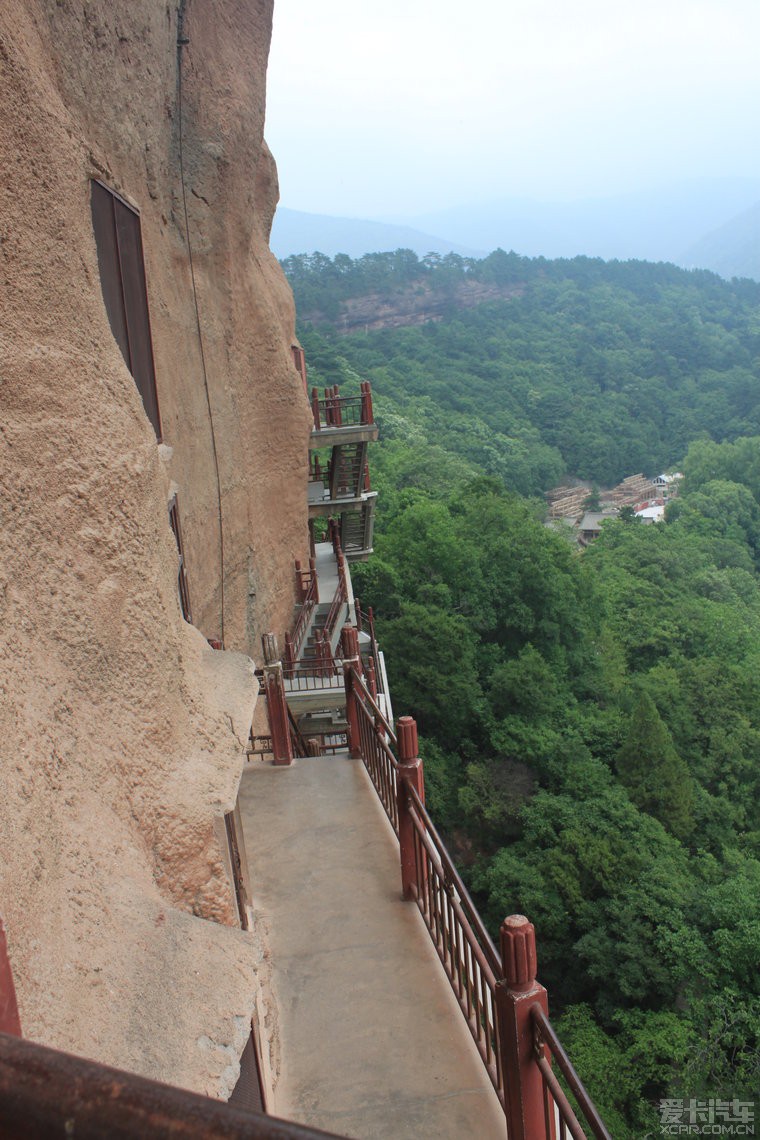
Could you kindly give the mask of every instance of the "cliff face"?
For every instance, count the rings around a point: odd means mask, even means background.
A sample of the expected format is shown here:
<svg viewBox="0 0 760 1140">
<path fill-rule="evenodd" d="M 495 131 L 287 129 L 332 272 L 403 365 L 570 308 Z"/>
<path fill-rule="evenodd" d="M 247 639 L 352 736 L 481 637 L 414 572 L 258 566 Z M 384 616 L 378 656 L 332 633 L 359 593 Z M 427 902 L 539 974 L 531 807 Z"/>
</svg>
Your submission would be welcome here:
<svg viewBox="0 0 760 1140">
<path fill-rule="evenodd" d="M 448 289 L 435 289 L 423 282 L 418 282 L 391 295 L 372 293 L 341 301 L 339 316 L 330 318 L 318 310 L 298 310 L 302 319 L 315 325 L 331 324 L 339 333 L 347 334 L 352 332 L 424 325 L 450 317 L 459 310 L 472 308 L 489 301 L 510 299 L 522 294 L 523 286 L 489 284 L 472 280 L 453 283 Z"/>
<path fill-rule="evenodd" d="M 235 802 L 256 691 L 249 655 L 266 629 L 282 632 L 292 611 L 292 559 L 305 556 L 308 405 L 289 353 L 294 328 L 291 295 L 266 245 L 277 193 L 276 173 L 263 140 L 264 84 L 272 12 L 268 0 L 187 5 L 182 24 L 182 142 L 187 208 L 186 224 L 180 169 L 178 18 L 174 8 L 146 0 L 115 6 L 108 0 L 8 0 L 0 11 L 0 287 L 2 294 L 0 397 L 0 741 L 0 897 L 26 1036 L 171 1082 L 225 1096 L 250 1025 L 261 946 L 239 929 L 226 864 L 223 815 Z M 139 209 L 164 445 L 160 448 L 105 311 L 90 208 L 91 178 L 95 176 Z M 183 622 L 177 595 L 177 553 L 166 513 L 171 492 L 178 492 L 195 626 Z M 204 640 L 222 634 L 222 627 L 229 653 L 215 653 Z M 189 254 L 195 267 L 196 311 Z"/>
</svg>

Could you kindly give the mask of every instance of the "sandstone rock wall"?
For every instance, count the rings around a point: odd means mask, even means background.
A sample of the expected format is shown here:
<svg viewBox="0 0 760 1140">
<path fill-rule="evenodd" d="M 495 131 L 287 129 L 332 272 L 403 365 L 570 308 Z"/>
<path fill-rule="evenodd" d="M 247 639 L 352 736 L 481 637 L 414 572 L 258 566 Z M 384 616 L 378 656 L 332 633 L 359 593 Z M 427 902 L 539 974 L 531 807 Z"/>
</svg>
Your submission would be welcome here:
<svg viewBox="0 0 760 1140">
<path fill-rule="evenodd" d="M 271 14 L 268 0 L 194 0 L 182 11 L 182 140 L 190 245 L 195 269 L 196 315 L 180 171 L 178 11 L 155 0 L 6 0 L 0 11 L 0 710 L 0 896 L 26 1036 L 218 1096 L 228 1094 L 248 1029 L 264 948 L 239 929 L 218 835 L 221 816 L 235 801 L 256 692 L 250 659 L 264 630 L 283 631 L 292 611 L 292 559 L 305 556 L 307 402 L 290 356 L 294 320 L 290 294 L 266 245 L 277 193 L 276 173 L 263 140 L 264 87 Z M 103 301 L 90 210 L 90 180 L 97 176 L 140 210 L 164 448 L 160 448 L 110 328 Z M 181 620 L 176 583 L 177 554 L 167 520 L 167 500 L 178 489 L 195 629 Z M 208 403 L 216 436 L 224 552 L 222 599 L 218 495 Z M 222 633 L 222 617 L 228 653 L 214 653 L 204 639 Z"/>
</svg>

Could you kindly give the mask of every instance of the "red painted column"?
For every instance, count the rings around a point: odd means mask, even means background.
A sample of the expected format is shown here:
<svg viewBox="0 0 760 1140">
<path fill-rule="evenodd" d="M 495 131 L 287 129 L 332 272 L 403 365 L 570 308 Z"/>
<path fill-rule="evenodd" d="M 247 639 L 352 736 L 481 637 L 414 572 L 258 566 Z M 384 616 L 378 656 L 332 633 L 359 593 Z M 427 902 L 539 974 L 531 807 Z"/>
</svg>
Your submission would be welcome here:
<svg viewBox="0 0 760 1140">
<path fill-rule="evenodd" d="M 354 660 L 344 660 L 343 666 L 346 701 L 346 712 L 348 743 L 351 758 L 360 758 L 362 754 L 359 724 L 359 717 L 354 690 L 355 681 L 353 671 L 355 664 Z"/>
<path fill-rule="evenodd" d="M 377 687 L 375 668 L 373 659 L 370 657 L 367 663 L 366 671 L 366 678 L 368 687 L 373 698 L 377 701 L 378 692 Z"/>
<path fill-rule="evenodd" d="M 14 1036 L 21 1037 L 22 1033 L 11 966 L 7 951 L 6 937 L 2 918 L 0 918 L 0 1032 Z"/>
<path fill-rule="evenodd" d="M 361 384 L 362 410 L 361 417 L 361 423 L 368 425 L 374 422 L 373 408 L 371 390 L 371 385 L 369 381 L 363 381 Z"/>
<path fill-rule="evenodd" d="M 554 1128 L 552 1119 L 547 1133 L 542 1076 L 534 1058 L 533 1035 L 530 1008 L 537 1003 L 548 1015 L 547 991 L 536 979 L 537 965 L 535 928 L 524 915 L 512 915 L 504 919 L 500 929 L 500 945 L 502 961 L 502 978 L 497 982 L 495 997 L 501 1056 L 502 1076 L 506 1102 L 507 1132 L 510 1140 L 553 1140 Z"/>
<path fill-rule="evenodd" d="M 288 765 L 292 763 L 293 757 L 285 692 L 282 665 L 278 663 L 264 666 L 264 676 L 266 692 L 267 708 L 272 744 L 273 756 L 275 765 Z"/>
<path fill-rule="evenodd" d="M 343 657 L 344 679 L 346 695 L 346 714 L 348 726 L 348 741 L 351 757 L 358 758 L 362 755 L 359 725 L 359 711 L 354 691 L 354 669 L 361 675 L 362 666 L 359 648 L 358 631 L 353 627 L 347 624 L 341 630 L 341 642 Z"/>
<path fill-rule="evenodd" d="M 422 761 L 418 754 L 418 736 L 416 722 L 411 716 L 399 717 L 397 724 L 397 734 L 399 757 L 399 766 L 397 774 L 397 796 L 402 892 L 404 899 L 413 899 L 417 882 L 414 826 L 410 815 L 409 806 L 408 787 L 412 785 L 424 804 L 424 779 Z"/>
<path fill-rule="evenodd" d="M 295 656 L 290 633 L 286 631 L 285 636 L 285 665 L 289 676 L 292 677 L 294 673 L 296 664 Z"/>
<path fill-rule="evenodd" d="M 340 638 L 343 655 L 346 660 L 350 659 L 356 667 L 360 677 L 363 672 L 363 668 L 360 651 L 358 630 L 349 624 L 345 624 L 342 628 Z"/>
</svg>

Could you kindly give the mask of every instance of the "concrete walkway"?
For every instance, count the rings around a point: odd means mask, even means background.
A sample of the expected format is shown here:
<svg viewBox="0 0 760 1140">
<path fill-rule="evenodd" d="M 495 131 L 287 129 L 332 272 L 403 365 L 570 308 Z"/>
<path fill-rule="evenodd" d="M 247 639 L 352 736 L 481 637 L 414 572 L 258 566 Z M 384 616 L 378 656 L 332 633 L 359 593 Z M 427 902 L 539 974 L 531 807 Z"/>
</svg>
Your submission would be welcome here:
<svg viewBox="0 0 760 1140">
<path fill-rule="evenodd" d="M 272 1113 L 361 1140 L 506 1140 L 505 1119 L 416 907 L 401 900 L 398 845 L 363 765 L 343 755 L 299 759 L 289 768 L 254 762 L 244 774 L 239 798 L 256 908 L 268 920 L 273 980 L 278 1007 L 282 1072 Z"/>
<path fill-rule="evenodd" d="M 337 562 L 331 541 L 315 544 L 315 559 L 318 581 L 318 600 L 320 604 L 331 604 L 339 584 Z M 349 599 L 353 604 L 353 595 L 351 591 Z"/>
</svg>

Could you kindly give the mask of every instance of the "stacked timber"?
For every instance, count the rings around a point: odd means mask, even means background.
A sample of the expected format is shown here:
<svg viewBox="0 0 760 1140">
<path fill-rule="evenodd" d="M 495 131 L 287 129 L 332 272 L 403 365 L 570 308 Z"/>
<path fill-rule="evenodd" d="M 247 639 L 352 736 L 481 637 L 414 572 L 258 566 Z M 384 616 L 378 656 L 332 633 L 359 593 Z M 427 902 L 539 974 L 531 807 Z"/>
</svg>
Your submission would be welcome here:
<svg viewBox="0 0 760 1140">
<path fill-rule="evenodd" d="M 635 505 L 643 501 L 656 498 L 659 492 L 650 479 L 640 473 L 628 477 L 616 486 L 605 498 L 618 507 L 625 505 Z"/>
</svg>

